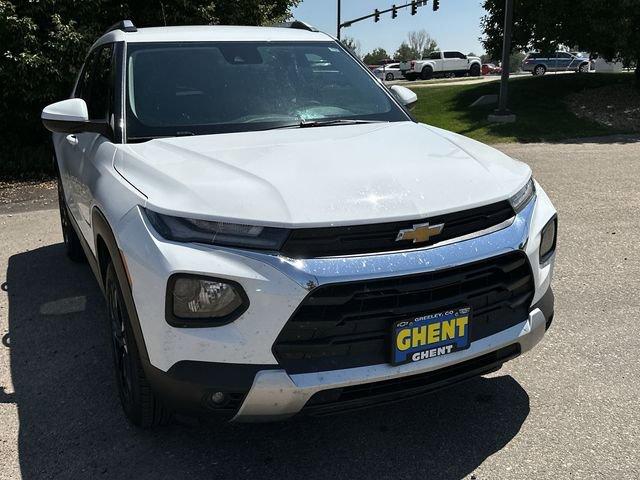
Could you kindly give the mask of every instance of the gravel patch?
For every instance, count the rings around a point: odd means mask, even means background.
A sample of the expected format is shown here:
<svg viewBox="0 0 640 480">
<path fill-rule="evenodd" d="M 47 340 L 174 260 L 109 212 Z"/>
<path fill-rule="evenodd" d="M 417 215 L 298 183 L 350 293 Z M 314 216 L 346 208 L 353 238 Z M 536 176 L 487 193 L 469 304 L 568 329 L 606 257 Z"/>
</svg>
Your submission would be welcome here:
<svg viewBox="0 0 640 480">
<path fill-rule="evenodd" d="M 640 132 L 640 90 L 635 89 L 632 85 L 624 85 L 618 84 L 583 91 L 572 95 L 568 98 L 568 104 L 571 111 L 579 117 L 589 119 L 599 123 L 622 131 L 635 132 Z"/>
<path fill-rule="evenodd" d="M 38 181 L 12 182 L 0 181 L 0 214 L 9 214 L 22 212 L 57 208 L 57 187 L 56 182 L 52 180 L 46 181 Z"/>
</svg>

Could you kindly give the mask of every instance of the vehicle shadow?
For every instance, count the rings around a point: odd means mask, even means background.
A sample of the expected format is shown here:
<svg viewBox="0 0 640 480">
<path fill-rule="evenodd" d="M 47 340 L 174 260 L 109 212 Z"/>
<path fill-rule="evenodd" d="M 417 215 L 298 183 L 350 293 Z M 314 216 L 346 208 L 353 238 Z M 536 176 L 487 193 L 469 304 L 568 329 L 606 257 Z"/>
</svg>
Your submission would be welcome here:
<svg viewBox="0 0 640 480">
<path fill-rule="evenodd" d="M 459 479 L 473 472 L 486 458 L 503 448 L 519 431 L 529 412 L 529 396 L 511 376 L 479 378 L 427 397 L 354 413 L 322 418 L 307 417 L 283 423 L 206 426 L 175 424 L 148 432 L 129 426 L 121 413 L 113 379 L 103 299 L 88 266 L 70 263 L 66 258 L 61 243 L 10 257 L 6 281 L 9 298 L 9 345 L 14 396 L 0 395 L 0 401 L 16 402 L 19 416 L 19 459 L 23 479 L 56 478 L 167 478 L 410 478 Z"/>
</svg>

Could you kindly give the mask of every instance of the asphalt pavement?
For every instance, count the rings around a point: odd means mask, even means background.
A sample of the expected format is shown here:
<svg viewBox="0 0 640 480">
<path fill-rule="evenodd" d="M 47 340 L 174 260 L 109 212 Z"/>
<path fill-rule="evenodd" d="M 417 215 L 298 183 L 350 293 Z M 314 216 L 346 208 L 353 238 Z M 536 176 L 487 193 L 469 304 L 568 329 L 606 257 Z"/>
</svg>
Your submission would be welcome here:
<svg viewBox="0 0 640 480">
<path fill-rule="evenodd" d="M 501 371 L 423 398 L 344 415 L 302 419 L 276 424 L 204 426 L 178 423 L 152 431 L 139 431 L 126 423 L 116 397 L 103 301 L 88 266 L 70 263 L 64 256 L 56 209 L 3 212 L 0 220 L 0 479 L 166 478 L 348 479 L 533 479 L 638 478 L 640 474 L 640 294 L 640 213 L 640 141 L 600 139 L 592 143 L 508 145 L 498 147 L 529 164 L 559 211 L 560 232 L 555 280 L 556 314 L 551 330 L 536 350 L 507 364 Z M 36 202 L 34 209 L 55 207 Z"/>
</svg>

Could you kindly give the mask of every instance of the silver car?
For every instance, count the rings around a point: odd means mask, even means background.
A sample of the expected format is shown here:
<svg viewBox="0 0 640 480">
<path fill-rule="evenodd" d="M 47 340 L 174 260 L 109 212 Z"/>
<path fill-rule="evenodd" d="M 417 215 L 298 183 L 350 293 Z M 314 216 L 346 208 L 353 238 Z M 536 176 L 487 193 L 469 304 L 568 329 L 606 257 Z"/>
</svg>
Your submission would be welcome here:
<svg viewBox="0 0 640 480">
<path fill-rule="evenodd" d="M 379 78 L 388 81 L 404 79 L 404 77 L 399 67 L 400 63 L 392 63 L 378 67 L 373 70 L 374 75 Z"/>
<path fill-rule="evenodd" d="M 589 58 L 583 54 L 577 53 L 562 52 L 548 53 L 534 53 L 529 54 L 525 59 L 522 67 L 523 71 L 531 72 L 534 75 L 543 75 L 547 72 L 572 71 L 583 73 L 589 72 L 591 68 L 591 63 Z"/>
</svg>

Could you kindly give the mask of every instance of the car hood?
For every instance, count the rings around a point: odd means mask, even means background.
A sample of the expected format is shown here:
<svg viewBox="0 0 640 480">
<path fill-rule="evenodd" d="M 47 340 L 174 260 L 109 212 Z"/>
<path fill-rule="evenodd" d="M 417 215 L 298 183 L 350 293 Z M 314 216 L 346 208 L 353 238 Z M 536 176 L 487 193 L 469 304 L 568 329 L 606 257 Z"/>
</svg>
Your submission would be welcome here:
<svg viewBox="0 0 640 480">
<path fill-rule="evenodd" d="M 235 133 L 153 140 L 144 143 L 122 145 L 115 157 L 115 168 L 130 183 L 147 197 L 146 207 L 162 213 L 195 218 L 235 221 L 263 225 L 296 227 L 304 226 L 348 225 L 423 218 L 484 205 L 509 198 L 525 185 L 531 173 L 527 165 L 513 160 L 493 148 L 453 133 L 413 122 L 397 122 Z"/>
</svg>

